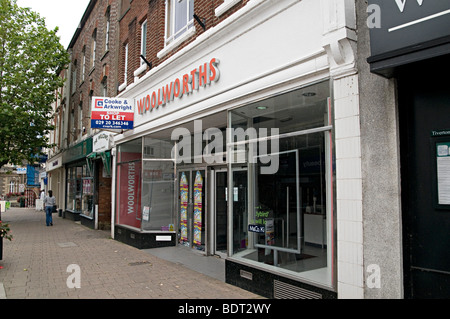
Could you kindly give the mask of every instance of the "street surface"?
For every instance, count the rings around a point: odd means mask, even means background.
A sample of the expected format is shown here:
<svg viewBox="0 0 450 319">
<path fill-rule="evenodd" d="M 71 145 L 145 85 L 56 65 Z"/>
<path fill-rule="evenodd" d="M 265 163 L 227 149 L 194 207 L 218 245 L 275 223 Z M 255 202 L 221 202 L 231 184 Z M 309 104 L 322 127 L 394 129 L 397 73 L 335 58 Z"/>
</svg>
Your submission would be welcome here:
<svg viewBox="0 0 450 319">
<path fill-rule="evenodd" d="M 173 299 L 262 299 L 262 297 L 187 268 L 180 264 L 161 259 L 146 252 L 124 244 L 110 238 L 110 231 L 93 230 L 73 221 L 59 217 L 57 213 L 53 214 L 53 226 L 47 227 L 45 223 L 45 213 L 31 208 L 12 208 L 2 214 L 2 221 L 10 224 L 13 237 L 12 241 L 3 240 L 3 258 L 0 262 L 0 299 Z"/>
</svg>

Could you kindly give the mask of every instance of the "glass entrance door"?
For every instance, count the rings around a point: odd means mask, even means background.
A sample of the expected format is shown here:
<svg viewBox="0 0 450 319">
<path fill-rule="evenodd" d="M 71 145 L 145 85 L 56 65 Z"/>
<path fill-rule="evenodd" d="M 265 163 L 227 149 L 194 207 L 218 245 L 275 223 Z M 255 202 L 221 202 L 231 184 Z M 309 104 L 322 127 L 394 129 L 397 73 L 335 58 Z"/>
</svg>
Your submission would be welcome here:
<svg viewBox="0 0 450 319">
<path fill-rule="evenodd" d="M 234 216 L 233 223 L 233 251 L 236 252 L 246 247 L 247 243 L 247 222 L 248 218 L 247 179 L 247 169 L 235 169 L 233 172 L 233 180 L 232 199 Z M 222 170 L 215 173 L 215 201 L 214 205 L 215 209 L 215 254 L 226 257 L 228 252 L 228 242 L 229 234 L 228 227 L 229 223 L 228 214 L 228 202 L 229 198 L 228 189 L 228 174 L 227 170 Z"/>
<path fill-rule="evenodd" d="M 227 190 L 228 174 L 226 170 L 221 171 L 216 171 L 215 182 L 215 221 L 214 225 L 215 229 L 215 254 L 226 257 L 227 253 L 228 235 L 228 221 L 227 198 Z"/>
<path fill-rule="evenodd" d="M 179 199 L 178 203 L 179 207 L 179 244 L 194 249 L 205 252 L 206 232 L 205 233 L 206 225 L 206 180 L 205 169 L 194 169 L 192 170 L 180 170 L 178 173 L 178 183 Z"/>
</svg>

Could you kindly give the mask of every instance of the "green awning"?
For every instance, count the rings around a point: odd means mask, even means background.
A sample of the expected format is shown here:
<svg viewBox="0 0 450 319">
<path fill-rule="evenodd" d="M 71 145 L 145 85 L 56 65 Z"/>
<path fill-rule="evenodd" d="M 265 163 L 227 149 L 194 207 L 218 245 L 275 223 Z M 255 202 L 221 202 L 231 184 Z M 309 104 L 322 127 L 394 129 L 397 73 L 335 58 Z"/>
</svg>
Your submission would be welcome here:
<svg viewBox="0 0 450 319">
<path fill-rule="evenodd" d="M 93 152 L 89 154 L 86 156 L 86 157 L 90 159 L 94 159 L 98 157 L 98 156 L 97 152 Z"/>
<path fill-rule="evenodd" d="M 101 158 L 106 172 L 107 176 L 111 176 L 111 151 L 107 151 L 103 152 L 93 152 L 86 156 L 90 171 L 92 168 L 92 160 L 99 159 Z"/>
</svg>

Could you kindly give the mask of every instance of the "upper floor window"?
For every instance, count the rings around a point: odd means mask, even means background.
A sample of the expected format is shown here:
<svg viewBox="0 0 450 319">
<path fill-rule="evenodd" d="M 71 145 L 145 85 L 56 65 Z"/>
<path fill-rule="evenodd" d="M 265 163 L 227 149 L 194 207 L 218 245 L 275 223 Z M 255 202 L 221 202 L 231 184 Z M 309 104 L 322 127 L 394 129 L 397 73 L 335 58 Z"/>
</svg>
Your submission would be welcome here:
<svg viewBox="0 0 450 319">
<path fill-rule="evenodd" d="M 141 49 L 140 53 L 142 56 L 146 57 L 147 36 L 147 20 L 145 20 L 141 25 Z M 141 65 L 145 64 L 145 62 L 141 57 Z"/>
<path fill-rule="evenodd" d="M 96 40 L 97 34 L 97 30 L 96 28 L 92 35 L 91 44 L 91 58 L 90 69 L 94 68 L 95 67 L 96 49 L 97 42 Z"/>
<path fill-rule="evenodd" d="M 83 105 L 81 101 L 79 105 L 79 110 L 78 114 L 79 118 L 78 119 L 78 134 L 79 132 L 78 138 L 81 139 L 83 134 Z"/>
<path fill-rule="evenodd" d="M 123 82 L 119 87 L 119 91 L 121 91 L 125 89 L 127 85 L 127 81 L 128 65 L 128 43 L 124 44 L 123 48 L 124 70 L 124 78 Z"/>
<path fill-rule="evenodd" d="M 86 46 L 84 46 L 82 52 L 82 62 L 81 79 L 80 78 L 82 84 L 83 83 L 85 79 L 86 62 Z"/>
<path fill-rule="evenodd" d="M 128 82 L 127 81 L 128 65 L 128 43 L 126 43 L 124 49 L 124 83 Z"/>
<path fill-rule="evenodd" d="M 194 21 L 193 17 L 194 13 L 194 0 L 166 0 L 166 45 L 179 38 L 188 30 L 194 26 Z"/>
<path fill-rule="evenodd" d="M 72 83 L 71 92 L 72 94 L 75 93 L 76 89 L 77 81 L 77 60 L 75 60 L 73 64 L 72 75 Z"/>
<path fill-rule="evenodd" d="M 106 53 L 109 49 L 110 24 L 110 7 L 108 7 L 108 8 L 105 15 L 105 46 L 104 50 Z"/>
</svg>

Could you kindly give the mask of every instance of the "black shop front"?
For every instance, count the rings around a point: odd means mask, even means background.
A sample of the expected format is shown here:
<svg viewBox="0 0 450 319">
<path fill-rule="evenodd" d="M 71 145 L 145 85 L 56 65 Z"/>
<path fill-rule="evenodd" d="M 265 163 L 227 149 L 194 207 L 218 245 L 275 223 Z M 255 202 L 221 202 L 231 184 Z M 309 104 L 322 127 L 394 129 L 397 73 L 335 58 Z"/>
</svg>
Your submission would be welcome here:
<svg viewBox="0 0 450 319">
<path fill-rule="evenodd" d="M 404 294 L 405 298 L 450 298 L 450 242 L 447 237 L 450 226 L 450 91 L 446 82 L 442 80 L 450 65 L 450 1 L 434 1 L 369 1 L 369 20 L 371 24 L 371 56 L 368 60 L 373 73 L 396 80 L 398 97 L 399 145 L 401 156 L 402 218 L 403 240 L 403 262 Z M 377 11 L 382 20 L 376 24 Z"/>
</svg>

